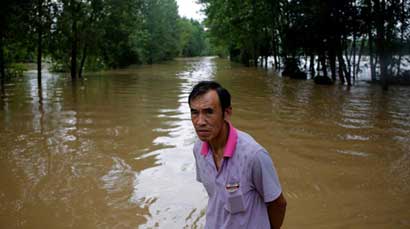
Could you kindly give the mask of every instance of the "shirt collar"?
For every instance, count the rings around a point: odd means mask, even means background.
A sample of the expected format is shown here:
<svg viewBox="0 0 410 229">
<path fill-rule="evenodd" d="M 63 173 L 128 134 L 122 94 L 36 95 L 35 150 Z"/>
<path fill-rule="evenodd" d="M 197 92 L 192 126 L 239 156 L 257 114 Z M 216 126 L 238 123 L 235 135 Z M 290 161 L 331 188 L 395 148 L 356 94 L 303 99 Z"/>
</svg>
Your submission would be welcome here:
<svg viewBox="0 0 410 229">
<path fill-rule="evenodd" d="M 237 142 L 238 136 L 237 131 L 230 122 L 228 122 L 229 126 L 229 134 L 227 142 L 225 146 L 224 155 L 224 157 L 232 157 L 234 153 Z M 201 155 L 205 156 L 208 154 L 209 150 L 209 145 L 207 142 L 203 142 L 201 148 Z"/>
</svg>

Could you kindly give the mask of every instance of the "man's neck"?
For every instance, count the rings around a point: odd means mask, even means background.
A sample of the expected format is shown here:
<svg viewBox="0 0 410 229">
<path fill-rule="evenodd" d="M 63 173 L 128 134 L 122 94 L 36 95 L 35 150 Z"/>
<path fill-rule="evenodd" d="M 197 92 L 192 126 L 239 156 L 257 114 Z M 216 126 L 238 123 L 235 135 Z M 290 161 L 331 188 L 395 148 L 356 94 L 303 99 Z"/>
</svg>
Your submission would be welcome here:
<svg viewBox="0 0 410 229">
<path fill-rule="evenodd" d="M 208 142 L 209 146 L 210 145 L 213 152 L 214 153 L 220 158 L 222 157 L 224 152 L 223 152 L 227 142 L 229 134 L 229 124 L 226 122 L 224 122 L 224 127 L 223 125 L 222 129 L 215 140 Z"/>
</svg>

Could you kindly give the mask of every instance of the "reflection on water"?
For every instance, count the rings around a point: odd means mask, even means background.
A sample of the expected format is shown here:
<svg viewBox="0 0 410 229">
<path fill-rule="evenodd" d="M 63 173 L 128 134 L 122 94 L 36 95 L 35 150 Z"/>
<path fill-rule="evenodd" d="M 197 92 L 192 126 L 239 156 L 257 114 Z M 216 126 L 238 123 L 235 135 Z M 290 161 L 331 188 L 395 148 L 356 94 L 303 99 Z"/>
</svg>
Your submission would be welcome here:
<svg viewBox="0 0 410 229">
<path fill-rule="evenodd" d="M 279 173 L 289 205 L 285 228 L 408 228 L 410 211 L 410 89 L 405 87 L 392 87 L 390 91 L 384 93 L 378 86 L 361 83 L 354 87 L 337 86 L 325 87 L 316 85 L 310 81 L 300 81 L 277 77 L 271 72 L 260 69 L 246 68 L 215 58 L 194 58 L 178 60 L 164 64 L 90 74 L 83 80 L 73 83 L 65 76 L 45 73 L 40 87 L 37 82 L 35 72 L 30 72 L 24 77 L 5 82 L 1 90 L 0 115 L 0 228 L 202 228 L 204 223 L 207 197 L 202 185 L 196 182 L 192 147 L 196 137 L 191 125 L 187 97 L 194 84 L 201 80 L 216 79 L 230 90 L 233 100 L 233 122 L 237 128 L 249 132 L 270 152 Z"/>
<path fill-rule="evenodd" d="M 157 150 L 146 154 L 142 157 L 155 156 L 157 165 L 136 174 L 134 184 L 135 189 L 131 200 L 141 205 L 149 207 L 149 216 L 147 216 L 147 224 L 140 226 L 144 228 L 160 227 L 165 228 L 197 227 L 204 224 L 204 205 L 207 201 L 207 196 L 200 184 L 195 181 L 195 164 L 192 152 L 192 147 L 195 140 L 195 133 L 190 120 L 190 110 L 187 102 L 189 93 L 194 85 L 201 80 L 211 80 L 215 66 L 210 58 L 206 58 L 201 61 L 192 61 L 187 64 L 186 70 L 178 73 L 177 77 L 182 80 L 179 86 L 180 90 L 180 94 L 178 97 L 179 106 L 175 109 L 163 109 L 159 111 L 158 117 L 163 118 L 168 127 L 154 130 L 167 134 L 153 139 L 153 144 L 167 146 L 166 148 Z"/>
</svg>

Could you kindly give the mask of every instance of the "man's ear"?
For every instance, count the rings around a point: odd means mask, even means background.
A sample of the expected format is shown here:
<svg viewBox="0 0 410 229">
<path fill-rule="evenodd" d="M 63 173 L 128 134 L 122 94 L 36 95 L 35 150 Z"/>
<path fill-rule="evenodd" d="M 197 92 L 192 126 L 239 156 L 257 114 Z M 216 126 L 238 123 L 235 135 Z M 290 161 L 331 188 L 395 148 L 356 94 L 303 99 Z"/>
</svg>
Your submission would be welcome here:
<svg viewBox="0 0 410 229">
<path fill-rule="evenodd" d="M 232 107 L 230 106 L 226 108 L 225 107 L 224 116 L 224 120 L 226 121 L 230 121 L 230 118 L 232 114 Z"/>
</svg>

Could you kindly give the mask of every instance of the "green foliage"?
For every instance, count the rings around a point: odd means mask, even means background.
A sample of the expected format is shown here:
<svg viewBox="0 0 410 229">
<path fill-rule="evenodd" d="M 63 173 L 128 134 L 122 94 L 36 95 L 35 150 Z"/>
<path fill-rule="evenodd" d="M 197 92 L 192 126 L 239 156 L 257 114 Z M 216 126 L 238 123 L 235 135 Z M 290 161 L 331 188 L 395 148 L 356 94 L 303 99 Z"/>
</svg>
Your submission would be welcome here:
<svg viewBox="0 0 410 229">
<path fill-rule="evenodd" d="M 73 77 L 80 74 L 82 69 L 93 70 L 104 68 L 116 68 L 134 64 L 156 63 L 162 61 L 171 59 L 177 56 L 196 56 L 209 54 L 210 46 L 203 27 L 199 22 L 179 18 L 177 11 L 177 5 L 175 0 L 34 0 L 25 0 L 15 1 L 7 0 L 1 3 L 0 28 L 0 63 L 4 64 L 20 61 L 36 62 L 37 52 L 41 52 L 44 57 L 51 60 L 52 71 L 71 71 Z"/>
<path fill-rule="evenodd" d="M 280 59 L 284 60 L 288 57 L 297 58 L 302 56 L 319 57 L 324 75 L 327 75 L 327 65 L 330 65 L 332 78 L 336 80 L 336 69 L 338 65 L 341 82 L 345 80 L 350 84 L 350 76 L 356 73 L 355 67 L 361 62 L 354 58 L 364 50 L 371 56 L 373 69 L 377 58 L 381 77 L 387 77 L 395 72 L 399 74 L 402 57 L 405 53 L 404 49 L 410 38 L 410 0 L 362 0 L 358 1 L 350 0 L 331 0 L 327 1 L 313 0 L 281 0 L 273 1 L 263 0 L 259 1 L 251 0 L 199 0 L 204 4 L 207 17 L 205 24 L 209 30 L 212 43 L 216 46 L 228 51 L 231 59 L 247 64 L 256 64 L 260 57 L 274 56 L 276 68 Z M 397 62 L 394 55 L 399 55 Z"/>
<path fill-rule="evenodd" d="M 23 75 L 24 71 L 26 71 L 28 70 L 25 64 L 21 63 L 11 63 L 7 68 L 6 74 L 9 76 L 11 76 L 18 77 Z"/>
<path fill-rule="evenodd" d="M 11 66 L 10 64 L 17 61 L 25 61 L 30 58 L 29 52 L 29 48 L 26 42 L 28 40 L 29 20 L 28 14 L 30 16 L 32 6 L 32 2 L 28 0 L 22 0 L 18 1 L 10 0 L 5 0 L 0 2 L 0 78 L 5 77 L 6 73 L 6 68 Z"/>
<path fill-rule="evenodd" d="M 106 1 L 104 6 L 106 12 L 99 26 L 102 30 L 102 35 L 99 41 L 101 55 L 104 62 L 108 67 L 113 68 L 125 66 L 132 64 L 144 62 L 143 52 L 136 47 L 142 43 L 143 33 L 140 32 L 142 28 L 143 18 L 141 12 L 143 6 L 143 2 L 139 0 L 109 0 L 111 1 Z"/>
<path fill-rule="evenodd" d="M 275 15 L 272 6 L 272 1 L 261 1 L 247 0 L 243 1 L 235 0 L 224 1 L 218 0 L 201 0 L 206 6 L 206 13 L 208 17 L 205 23 L 210 32 L 211 40 L 215 47 L 217 47 L 219 53 L 223 54 L 228 51 L 232 60 L 238 60 L 245 64 L 256 63 L 257 58 L 262 55 L 267 57 L 272 48 L 271 44 L 272 36 L 275 30 L 272 26 Z M 224 47 L 227 51 L 221 51 Z"/>
<path fill-rule="evenodd" d="M 11 41 L 6 48 L 5 46 L 4 53 L 6 60 L 10 60 L 13 61 L 9 64 L 11 64 L 15 62 L 33 62 L 35 59 L 34 54 L 32 48 L 28 47 L 26 43 L 25 42 L 17 41 Z"/>
<path fill-rule="evenodd" d="M 178 54 L 179 36 L 178 20 L 177 5 L 175 0 L 152 0 L 145 3 L 144 14 L 146 21 L 144 28 L 148 33 L 148 38 L 145 45 L 146 55 L 148 63 L 153 63 L 165 60 L 170 60 Z"/>
<path fill-rule="evenodd" d="M 202 25 L 197 21 L 190 19 L 183 18 L 178 21 L 180 29 L 180 56 L 190 57 L 199 56 L 204 56 L 210 54 L 210 48 L 209 39 L 207 39 L 206 34 Z"/>
</svg>

